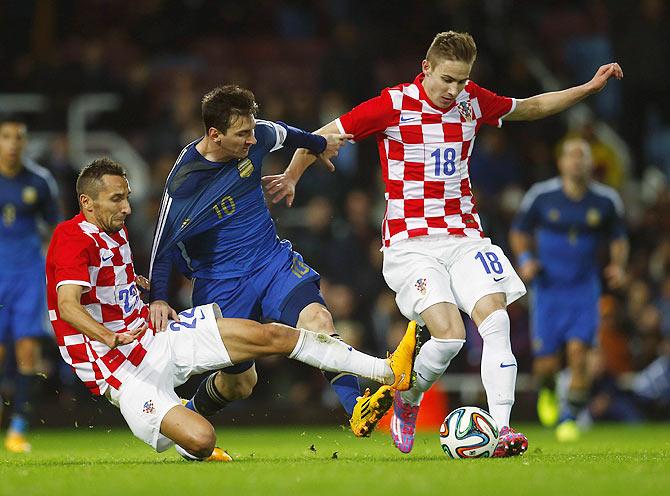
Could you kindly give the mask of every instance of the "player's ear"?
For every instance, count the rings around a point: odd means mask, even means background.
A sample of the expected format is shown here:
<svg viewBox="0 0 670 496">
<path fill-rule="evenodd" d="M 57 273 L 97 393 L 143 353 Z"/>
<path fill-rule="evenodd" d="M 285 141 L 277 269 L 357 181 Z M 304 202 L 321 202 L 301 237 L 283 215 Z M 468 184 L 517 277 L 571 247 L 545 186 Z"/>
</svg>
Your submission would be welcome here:
<svg viewBox="0 0 670 496">
<path fill-rule="evenodd" d="M 79 195 L 79 200 L 80 206 L 82 211 L 86 210 L 88 211 L 92 210 L 93 199 L 89 196 L 83 193 Z"/>
<path fill-rule="evenodd" d="M 430 62 L 426 59 L 425 58 L 422 62 L 422 71 L 426 76 L 430 72 L 431 66 Z"/>
<path fill-rule="evenodd" d="M 220 138 L 221 132 L 220 134 L 219 130 L 214 127 L 210 127 L 208 130 L 208 137 L 217 143 Z"/>
</svg>

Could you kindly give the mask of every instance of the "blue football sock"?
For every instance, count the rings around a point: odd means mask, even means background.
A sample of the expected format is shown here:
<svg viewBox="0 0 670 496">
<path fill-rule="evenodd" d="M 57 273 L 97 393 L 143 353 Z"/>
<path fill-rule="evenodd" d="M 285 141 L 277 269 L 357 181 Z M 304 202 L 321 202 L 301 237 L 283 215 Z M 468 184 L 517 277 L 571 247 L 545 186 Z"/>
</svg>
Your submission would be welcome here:
<svg viewBox="0 0 670 496">
<path fill-rule="evenodd" d="M 201 382 L 195 394 L 189 401 L 186 406 L 188 408 L 199 413 L 204 416 L 210 416 L 215 414 L 226 406 L 229 402 L 218 390 L 215 385 L 215 378 L 218 372 L 214 372 Z"/>
<path fill-rule="evenodd" d="M 26 433 L 28 426 L 28 422 L 26 418 L 22 415 L 18 414 L 13 414 L 11 418 L 8 430 L 22 434 Z"/>
<path fill-rule="evenodd" d="M 26 432 L 31 414 L 33 410 L 33 406 L 32 401 L 37 383 L 37 376 L 33 374 L 27 374 L 17 373 L 15 381 L 15 393 L 13 401 L 14 407 L 14 414 L 11 421 L 10 429 L 22 433 Z"/>
<path fill-rule="evenodd" d="M 324 372 L 324 376 L 328 379 L 333 389 L 337 395 L 341 404 L 350 417 L 353 412 L 356 403 L 357 397 L 361 396 L 360 387 L 358 377 L 350 374 L 341 374 L 330 372 Z"/>
</svg>

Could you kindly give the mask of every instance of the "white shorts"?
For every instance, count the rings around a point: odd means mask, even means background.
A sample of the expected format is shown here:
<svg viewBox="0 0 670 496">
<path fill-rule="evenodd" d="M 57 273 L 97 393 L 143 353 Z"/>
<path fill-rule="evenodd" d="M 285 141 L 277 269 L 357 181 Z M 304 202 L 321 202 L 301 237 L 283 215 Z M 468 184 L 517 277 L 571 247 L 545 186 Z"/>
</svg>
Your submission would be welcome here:
<svg viewBox="0 0 670 496">
<path fill-rule="evenodd" d="M 483 296 L 496 293 L 505 293 L 508 305 L 526 293 L 525 287 L 502 250 L 487 238 L 480 239 L 446 236 L 423 236 L 400 241 L 384 250 L 383 275 L 388 285 L 396 294 L 396 302 L 401 312 L 409 319 L 423 324 L 420 314 L 432 305 L 443 302 L 453 303 L 470 316 L 475 305 Z"/>
<path fill-rule="evenodd" d="M 182 402 L 173 389 L 185 382 L 192 375 L 233 365 L 221 337 L 215 319 L 222 316 L 217 304 L 209 304 L 180 312 L 180 323 L 170 321 L 166 330 L 157 334 L 151 343 L 146 355 L 133 375 L 125 377 L 119 390 L 109 387 L 107 396 L 112 403 L 118 407 L 134 435 L 160 452 L 165 451 L 175 443 L 160 433 L 160 426 L 163 418 L 168 411 Z"/>
</svg>

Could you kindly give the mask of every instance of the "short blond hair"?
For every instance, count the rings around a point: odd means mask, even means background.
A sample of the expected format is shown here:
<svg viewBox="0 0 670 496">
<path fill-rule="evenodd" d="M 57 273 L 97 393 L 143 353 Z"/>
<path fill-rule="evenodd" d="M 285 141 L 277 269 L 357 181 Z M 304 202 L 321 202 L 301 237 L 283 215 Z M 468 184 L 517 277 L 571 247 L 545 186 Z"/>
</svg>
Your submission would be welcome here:
<svg viewBox="0 0 670 496">
<path fill-rule="evenodd" d="M 470 64 L 475 61 L 477 54 L 477 48 L 474 39 L 469 33 L 463 32 L 448 31 L 439 33 L 436 35 L 429 48 L 426 55 L 426 59 L 432 64 L 436 64 L 443 60 L 451 60 L 462 61 Z"/>
</svg>

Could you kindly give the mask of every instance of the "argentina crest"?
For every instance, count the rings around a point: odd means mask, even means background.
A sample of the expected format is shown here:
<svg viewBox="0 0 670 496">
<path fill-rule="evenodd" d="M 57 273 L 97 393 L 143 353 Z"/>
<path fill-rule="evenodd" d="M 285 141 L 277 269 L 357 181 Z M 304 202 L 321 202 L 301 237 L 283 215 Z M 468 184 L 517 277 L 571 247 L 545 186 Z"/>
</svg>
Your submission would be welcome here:
<svg viewBox="0 0 670 496">
<path fill-rule="evenodd" d="M 245 178 L 249 177 L 252 173 L 254 169 L 253 164 L 249 158 L 246 158 L 238 163 L 237 167 L 241 178 Z"/>
</svg>

